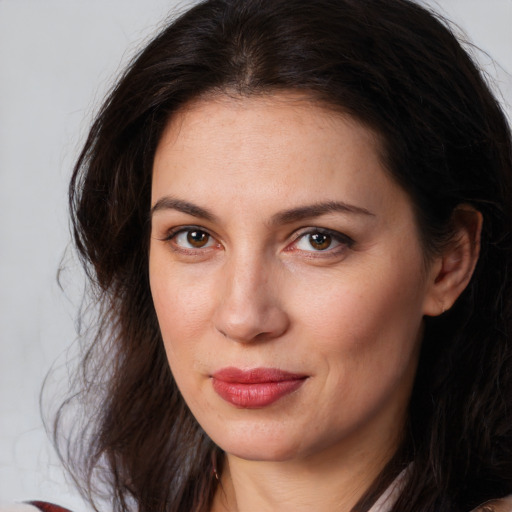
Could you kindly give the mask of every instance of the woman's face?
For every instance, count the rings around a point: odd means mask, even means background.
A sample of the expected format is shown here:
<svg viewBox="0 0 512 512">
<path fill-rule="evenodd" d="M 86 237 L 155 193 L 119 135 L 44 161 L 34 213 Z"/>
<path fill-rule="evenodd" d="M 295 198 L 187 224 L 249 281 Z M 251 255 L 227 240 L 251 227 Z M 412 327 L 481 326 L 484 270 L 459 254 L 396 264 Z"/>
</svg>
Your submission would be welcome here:
<svg viewBox="0 0 512 512">
<path fill-rule="evenodd" d="M 212 440 L 228 453 L 244 459 L 281 461 L 335 453 L 390 452 L 400 435 L 414 377 L 422 331 L 422 321 L 432 282 L 425 264 L 409 196 L 383 171 L 377 138 L 359 123 L 287 93 L 268 97 L 221 98 L 198 101 L 174 115 L 157 148 L 153 169 L 150 274 L 152 294 L 172 374 L 193 414 Z"/>
</svg>

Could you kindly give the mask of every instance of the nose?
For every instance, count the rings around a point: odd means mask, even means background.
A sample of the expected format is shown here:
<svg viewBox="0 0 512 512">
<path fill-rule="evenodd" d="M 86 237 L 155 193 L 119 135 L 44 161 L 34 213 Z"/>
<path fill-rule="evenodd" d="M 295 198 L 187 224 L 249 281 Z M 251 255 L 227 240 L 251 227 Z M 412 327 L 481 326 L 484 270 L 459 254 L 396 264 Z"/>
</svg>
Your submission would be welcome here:
<svg viewBox="0 0 512 512">
<path fill-rule="evenodd" d="M 263 261 L 252 258 L 243 258 L 237 261 L 226 262 L 225 272 L 223 273 L 214 320 L 216 329 L 227 338 L 240 343 L 269 340 L 277 338 L 286 332 L 289 326 L 289 318 L 282 304 L 282 299 L 279 295 L 279 288 L 276 276 L 272 274 L 271 266 Z"/>
</svg>

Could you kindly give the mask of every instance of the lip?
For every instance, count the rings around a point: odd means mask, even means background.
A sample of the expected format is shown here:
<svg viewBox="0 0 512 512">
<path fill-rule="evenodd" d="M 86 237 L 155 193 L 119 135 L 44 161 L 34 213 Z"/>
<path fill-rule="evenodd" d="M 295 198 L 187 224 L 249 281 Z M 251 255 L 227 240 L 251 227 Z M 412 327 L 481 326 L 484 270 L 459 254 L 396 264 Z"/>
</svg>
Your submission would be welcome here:
<svg viewBox="0 0 512 512">
<path fill-rule="evenodd" d="M 293 373 L 273 368 L 257 368 L 245 370 L 232 367 L 227 367 L 216 372 L 211 376 L 213 388 L 218 395 L 226 401 L 239 408 L 253 409 L 266 407 L 298 389 L 305 381 L 307 376 Z"/>
</svg>

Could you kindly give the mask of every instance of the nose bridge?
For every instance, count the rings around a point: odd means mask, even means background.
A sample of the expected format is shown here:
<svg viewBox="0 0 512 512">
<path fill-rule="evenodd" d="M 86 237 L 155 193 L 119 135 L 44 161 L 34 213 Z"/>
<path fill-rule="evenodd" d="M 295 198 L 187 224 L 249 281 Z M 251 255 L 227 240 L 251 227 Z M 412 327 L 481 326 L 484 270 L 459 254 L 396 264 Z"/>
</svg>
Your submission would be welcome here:
<svg viewBox="0 0 512 512">
<path fill-rule="evenodd" d="M 272 263 L 264 254 L 245 248 L 234 253 L 226 260 L 224 269 L 215 319 L 217 330 L 230 339 L 241 342 L 247 342 L 257 339 L 266 339 L 276 337 L 283 333 L 287 327 L 287 316 L 280 303 L 277 282 L 274 281 L 275 273 Z"/>
</svg>

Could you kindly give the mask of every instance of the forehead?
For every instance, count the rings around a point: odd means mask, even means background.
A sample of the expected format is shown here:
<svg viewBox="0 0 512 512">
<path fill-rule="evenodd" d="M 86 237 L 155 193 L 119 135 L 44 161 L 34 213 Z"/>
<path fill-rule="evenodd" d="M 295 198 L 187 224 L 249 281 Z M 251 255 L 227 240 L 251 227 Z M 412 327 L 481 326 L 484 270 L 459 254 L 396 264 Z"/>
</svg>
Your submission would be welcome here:
<svg viewBox="0 0 512 512">
<path fill-rule="evenodd" d="M 249 96 L 218 94 L 206 95 L 187 103 L 172 115 L 168 122 L 160 141 L 160 145 L 175 142 L 179 134 L 183 144 L 188 140 L 194 142 L 204 134 L 212 146 L 218 138 L 224 134 L 219 129 L 226 130 L 234 128 L 239 136 L 250 137 L 266 130 L 269 136 L 273 134 L 285 139 L 288 131 L 289 139 L 296 138 L 298 134 L 307 134 L 313 144 L 316 139 L 324 138 L 326 132 L 335 133 L 337 123 L 350 124 L 359 137 L 364 137 L 367 143 L 372 145 L 379 154 L 384 147 L 384 142 L 379 134 L 343 111 L 341 107 L 330 105 L 302 93 L 285 91 L 271 94 L 262 93 Z M 271 139 L 266 140 L 267 147 L 271 147 Z M 295 128 L 289 132 L 290 124 Z M 211 131 L 213 125 L 218 130 Z"/>
<path fill-rule="evenodd" d="M 155 155 L 153 173 L 152 204 L 163 194 L 194 196 L 199 202 L 226 199 L 231 206 L 244 201 L 247 206 L 252 200 L 262 201 L 272 197 L 286 203 L 308 203 L 313 199 L 359 201 L 376 208 L 384 201 L 393 201 L 393 194 L 402 191 L 393 185 L 382 163 L 380 140 L 375 133 L 347 115 L 334 111 L 296 94 L 281 94 L 241 98 L 224 96 L 202 99 L 189 104 L 173 115 L 164 132 Z"/>
</svg>

